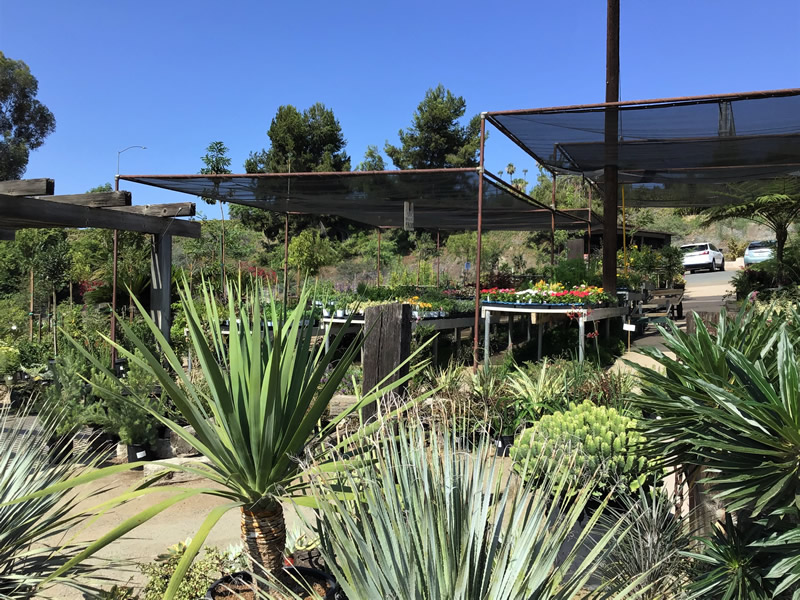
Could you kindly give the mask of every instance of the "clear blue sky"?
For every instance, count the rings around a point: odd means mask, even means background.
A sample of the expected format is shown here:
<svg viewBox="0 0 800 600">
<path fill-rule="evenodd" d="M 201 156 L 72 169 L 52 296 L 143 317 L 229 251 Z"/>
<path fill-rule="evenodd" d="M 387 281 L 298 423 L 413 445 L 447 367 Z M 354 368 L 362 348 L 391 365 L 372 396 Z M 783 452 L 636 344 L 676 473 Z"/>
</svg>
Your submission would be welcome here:
<svg viewBox="0 0 800 600">
<path fill-rule="evenodd" d="M 604 101 L 606 4 L 603 0 L 460 2 L 438 0 L 394 2 L 301 2 L 72 0 L 0 0 L 0 49 L 9 57 L 25 61 L 39 81 L 39 97 L 55 114 L 58 129 L 32 157 L 25 177 L 54 177 L 57 193 L 77 193 L 114 179 L 118 150 L 138 143 L 148 150 L 133 149 L 122 155 L 121 173 L 195 173 L 208 142 L 221 139 L 230 149 L 234 172 L 241 172 L 248 152 L 268 146 L 266 131 L 279 105 L 292 104 L 302 109 L 320 100 L 333 110 L 341 123 L 353 165 L 360 161 L 368 144 L 397 143 L 397 130 L 409 126 L 413 112 L 427 89 L 441 83 L 467 100 L 467 113 Z M 800 87 L 800 2 L 796 0 L 675 0 L 668 2 L 621 0 L 621 96 L 622 100 Z M 535 172 L 533 162 L 495 131 L 487 147 L 487 168 L 495 173 L 510 162 Z M 122 183 L 133 191 L 135 204 L 189 200 L 183 195 Z M 202 207 L 213 218 L 217 209 Z"/>
</svg>

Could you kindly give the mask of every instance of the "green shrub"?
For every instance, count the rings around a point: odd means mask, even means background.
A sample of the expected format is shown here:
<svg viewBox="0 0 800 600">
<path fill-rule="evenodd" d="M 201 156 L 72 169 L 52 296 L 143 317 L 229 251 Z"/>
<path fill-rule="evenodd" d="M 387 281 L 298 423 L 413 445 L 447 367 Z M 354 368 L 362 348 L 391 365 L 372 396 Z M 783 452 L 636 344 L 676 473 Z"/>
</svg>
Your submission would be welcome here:
<svg viewBox="0 0 800 600">
<path fill-rule="evenodd" d="M 644 441 L 642 437 L 636 430 L 637 420 L 621 413 L 617 409 L 599 406 L 587 400 L 580 404 L 570 403 L 568 410 L 556 412 L 543 417 L 531 427 L 524 430 L 512 449 L 512 458 L 518 463 L 525 463 L 529 458 L 544 455 L 553 456 L 554 460 L 572 471 L 571 476 L 577 480 L 585 473 L 592 474 L 597 483 L 597 493 L 602 494 L 618 485 L 620 490 L 633 492 L 640 488 L 653 469 L 652 465 L 645 457 L 638 455 L 636 446 Z M 576 455 L 574 463 L 564 459 L 572 454 Z"/>
<path fill-rule="evenodd" d="M 247 567 L 240 550 L 232 549 L 223 552 L 216 548 L 207 548 L 204 556 L 195 560 L 184 577 L 175 596 L 175 600 L 193 600 L 204 597 L 211 583 L 223 575 L 243 570 Z M 141 572 L 149 578 L 140 596 L 142 600 L 161 600 L 164 596 L 169 582 L 187 546 L 187 543 L 179 543 L 150 563 L 140 565 Z"/>
<path fill-rule="evenodd" d="M 20 352 L 16 347 L 3 345 L 0 341 L 0 376 L 11 374 L 20 369 Z"/>
</svg>

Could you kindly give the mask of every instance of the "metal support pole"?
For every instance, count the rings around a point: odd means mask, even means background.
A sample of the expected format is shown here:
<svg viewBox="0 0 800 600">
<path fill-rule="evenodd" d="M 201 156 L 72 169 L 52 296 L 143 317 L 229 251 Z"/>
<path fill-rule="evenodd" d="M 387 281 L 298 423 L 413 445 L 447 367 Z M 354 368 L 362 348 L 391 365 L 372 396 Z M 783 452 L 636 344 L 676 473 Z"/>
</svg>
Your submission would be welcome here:
<svg viewBox="0 0 800 600">
<path fill-rule="evenodd" d="M 34 272 L 32 267 L 30 268 L 29 297 L 29 341 L 32 342 L 33 340 L 34 316 Z"/>
<path fill-rule="evenodd" d="M 552 172 L 552 184 L 551 207 L 551 266 L 555 266 L 555 220 L 556 198 L 556 173 Z"/>
<path fill-rule="evenodd" d="M 380 228 L 378 228 L 377 253 L 377 284 L 380 288 L 381 284 L 381 237 L 382 233 Z"/>
<path fill-rule="evenodd" d="M 484 367 L 488 368 L 489 363 L 490 359 L 490 326 L 491 312 L 488 310 L 486 310 L 484 316 Z"/>
<path fill-rule="evenodd" d="M 118 230 L 113 230 L 113 242 L 112 275 L 112 293 L 111 306 L 110 329 L 110 338 L 112 343 L 111 352 L 111 370 L 115 373 L 117 353 L 116 347 L 112 344 L 116 341 L 116 322 L 117 300 L 118 241 Z M 119 174 L 115 178 L 115 191 L 119 191 Z"/>
<path fill-rule="evenodd" d="M 529 342 L 531 341 L 531 321 L 530 316 L 529 314 L 526 320 L 526 324 L 527 334 L 526 341 Z"/>
<path fill-rule="evenodd" d="M 588 208 L 588 243 L 587 254 L 591 255 L 592 229 L 592 192 L 593 192 L 591 184 L 589 185 Z"/>
<path fill-rule="evenodd" d="M 585 315 L 583 314 L 578 318 L 579 332 L 579 354 L 578 352 L 579 363 L 582 363 L 584 361 L 585 351 Z"/>
<path fill-rule="evenodd" d="M 512 334 L 513 330 L 514 314 L 509 312 L 508 321 L 508 351 L 511 351 L 513 348 L 513 338 Z"/>
<path fill-rule="evenodd" d="M 436 281 L 437 289 L 440 285 L 440 232 L 437 228 L 437 244 L 436 249 L 437 253 L 436 266 L 437 270 Z"/>
<path fill-rule="evenodd" d="M 289 237 L 289 215 L 287 211 L 285 215 L 285 228 L 284 251 L 284 275 L 283 286 L 284 284 L 283 297 L 284 305 L 283 310 L 285 315 L 286 308 L 288 301 L 288 259 Z"/>
<path fill-rule="evenodd" d="M 478 214 L 476 248 L 476 272 L 475 295 L 475 307 L 473 341 L 473 371 L 477 371 L 478 361 L 479 331 L 480 305 L 481 301 L 480 296 L 481 260 L 482 222 L 484 166 L 485 132 L 485 113 L 482 113 L 480 123 L 479 169 L 478 202 Z M 488 337 L 486 343 L 485 355 L 488 355 Z"/>
<path fill-rule="evenodd" d="M 619 117 L 618 108 L 610 107 L 605 109 L 604 138 L 606 152 L 604 172 L 603 251 L 603 286 L 606 292 L 613 295 L 616 291 L 617 254 L 617 218 L 618 204 L 617 200 L 618 188 L 617 150 Z M 607 0 L 607 45 L 606 68 L 606 102 L 619 102 L 619 65 L 620 59 L 619 50 L 620 0 Z"/>
<path fill-rule="evenodd" d="M 542 348 L 543 328 L 543 324 L 541 321 L 536 324 L 537 330 L 537 355 L 539 362 L 542 358 Z"/>
</svg>

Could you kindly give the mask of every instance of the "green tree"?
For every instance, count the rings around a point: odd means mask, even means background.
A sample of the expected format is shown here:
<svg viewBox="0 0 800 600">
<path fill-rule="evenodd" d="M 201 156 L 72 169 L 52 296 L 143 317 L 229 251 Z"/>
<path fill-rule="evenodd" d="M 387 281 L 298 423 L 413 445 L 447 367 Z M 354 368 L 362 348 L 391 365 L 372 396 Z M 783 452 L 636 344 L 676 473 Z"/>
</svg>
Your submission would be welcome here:
<svg viewBox="0 0 800 600">
<path fill-rule="evenodd" d="M 509 180 L 513 183 L 513 176 L 516 171 L 516 167 L 513 163 L 509 163 L 506 168 L 506 172 L 509 176 Z"/>
<path fill-rule="evenodd" d="M 206 149 L 206 153 L 201 159 L 205 165 L 200 171 L 201 174 L 226 174 L 231 173 L 230 167 L 232 160 L 227 156 L 228 148 L 220 141 L 215 141 L 210 143 Z M 220 202 L 221 227 L 220 246 L 220 254 L 221 268 L 223 280 L 223 291 L 224 289 L 224 271 L 226 242 L 225 237 L 225 220 L 222 202 Z M 202 197 L 203 201 L 212 205 L 216 203 L 215 199 Z"/>
<path fill-rule="evenodd" d="M 49 109 L 36 98 L 38 91 L 38 82 L 24 62 L 9 59 L 0 50 L 0 131 L 3 137 L 0 143 L 0 180 L 18 179 L 22 177 L 28 164 L 30 151 L 37 149 L 43 144 L 45 138 L 55 130 L 55 118 Z"/>
<path fill-rule="evenodd" d="M 737 203 L 708 209 L 704 214 L 703 226 L 726 219 L 742 218 L 766 226 L 776 235 L 776 259 L 780 278 L 784 265 L 784 252 L 790 226 L 800 218 L 800 180 L 787 177 L 769 181 L 756 181 L 727 185 L 724 195 Z"/>
<path fill-rule="evenodd" d="M 580 176 L 566 175 L 557 175 L 556 180 L 556 205 L 557 209 L 570 208 L 587 208 L 589 204 L 588 195 L 588 190 Z M 540 168 L 536 184 L 531 193 L 532 197 L 539 202 L 549 206 L 552 202 L 552 176 Z M 602 213 L 602 202 L 593 202 L 593 212 Z"/>
<path fill-rule="evenodd" d="M 306 229 L 292 239 L 289 246 L 289 264 L 298 270 L 298 274 L 316 275 L 321 267 L 332 263 L 335 258 L 335 254 L 329 240 L 319 235 L 318 231 L 311 229 Z"/>
<path fill-rule="evenodd" d="M 363 161 L 357 165 L 356 170 L 359 171 L 383 171 L 386 167 L 385 162 L 377 146 L 373 145 L 368 145 Z"/>
<path fill-rule="evenodd" d="M 466 111 L 466 102 L 462 96 L 455 96 L 440 83 L 436 88 L 429 89 L 413 115 L 412 124 L 407 130 L 399 130 L 400 146 L 395 146 L 386 142 L 384 150 L 398 169 L 417 169 L 477 166 L 478 162 L 478 154 L 480 139 L 480 115 L 473 116 L 465 126 L 459 123 Z"/>
<path fill-rule="evenodd" d="M 267 132 L 271 145 L 269 149 L 250 153 L 244 164 L 246 173 L 328 172 L 350 171 L 350 158 L 344 150 L 346 143 L 340 125 L 333 112 L 322 104 L 318 103 L 302 112 L 290 105 L 280 106 Z M 263 233 L 265 246 L 269 248 L 283 240 L 285 220 L 282 215 L 257 208 L 232 204 L 230 211 L 232 217 L 237 218 L 247 227 Z M 322 217 L 310 215 L 292 215 L 289 221 L 290 236 L 294 237 L 308 227 L 321 226 L 328 230 L 330 235 L 341 237 L 352 228 L 349 222 L 337 217 Z"/>
</svg>

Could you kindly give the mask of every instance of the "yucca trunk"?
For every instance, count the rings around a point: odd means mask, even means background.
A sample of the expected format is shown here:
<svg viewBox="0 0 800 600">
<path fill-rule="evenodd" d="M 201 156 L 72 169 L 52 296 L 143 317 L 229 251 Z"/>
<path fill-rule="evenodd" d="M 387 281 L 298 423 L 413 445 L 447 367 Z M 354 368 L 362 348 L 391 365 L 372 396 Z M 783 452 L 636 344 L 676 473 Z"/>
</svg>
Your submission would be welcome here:
<svg viewBox="0 0 800 600">
<path fill-rule="evenodd" d="M 242 539 L 252 560 L 269 572 L 278 573 L 283 565 L 283 555 L 285 547 L 286 533 L 283 509 L 279 502 L 275 502 L 264 509 L 249 510 L 242 507 L 241 528 Z M 253 564 L 254 570 L 259 569 Z"/>
</svg>

